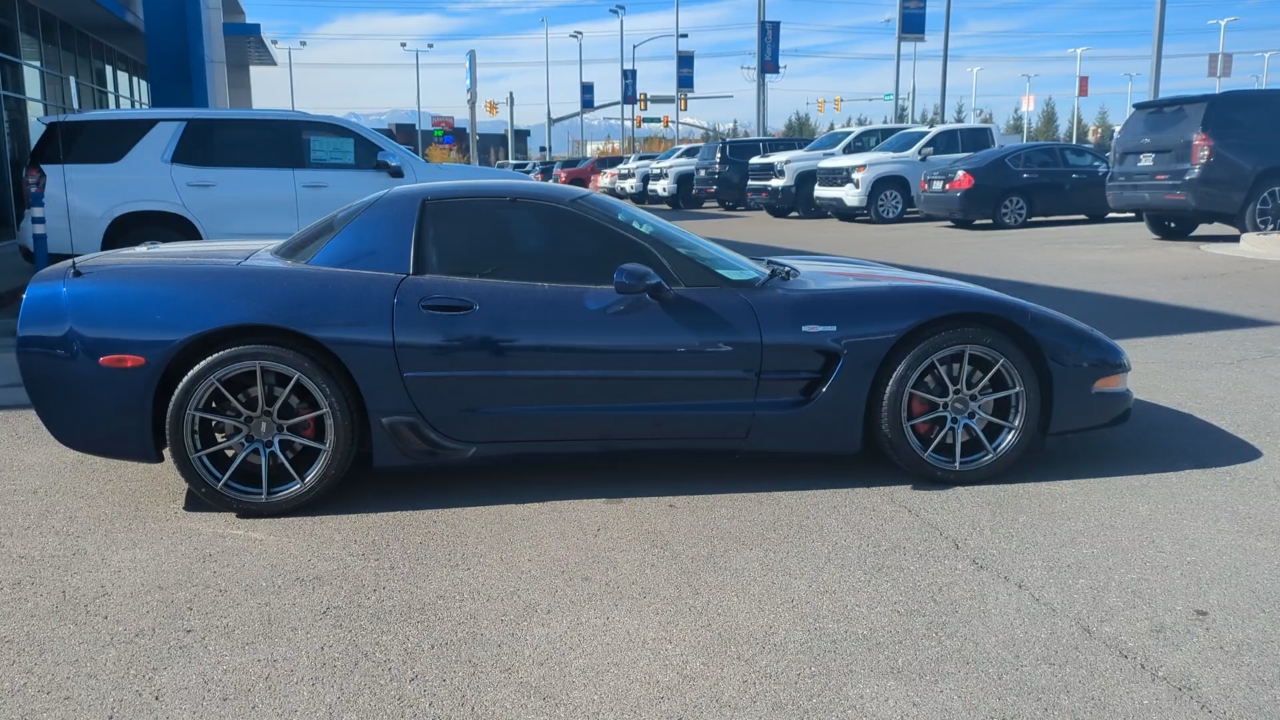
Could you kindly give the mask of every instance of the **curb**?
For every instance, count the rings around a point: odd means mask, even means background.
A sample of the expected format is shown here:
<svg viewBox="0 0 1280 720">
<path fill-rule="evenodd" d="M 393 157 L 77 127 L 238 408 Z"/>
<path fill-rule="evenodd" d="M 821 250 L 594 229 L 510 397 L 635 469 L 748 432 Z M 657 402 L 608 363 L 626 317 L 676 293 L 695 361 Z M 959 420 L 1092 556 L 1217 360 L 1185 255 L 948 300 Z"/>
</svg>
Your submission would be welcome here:
<svg viewBox="0 0 1280 720">
<path fill-rule="evenodd" d="M 1252 259 L 1280 261 L 1280 232 L 1262 232 L 1258 233 L 1243 233 L 1238 244 L 1208 244 L 1200 246 L 1202 250 L 1219 254 Z"/>
</svg>

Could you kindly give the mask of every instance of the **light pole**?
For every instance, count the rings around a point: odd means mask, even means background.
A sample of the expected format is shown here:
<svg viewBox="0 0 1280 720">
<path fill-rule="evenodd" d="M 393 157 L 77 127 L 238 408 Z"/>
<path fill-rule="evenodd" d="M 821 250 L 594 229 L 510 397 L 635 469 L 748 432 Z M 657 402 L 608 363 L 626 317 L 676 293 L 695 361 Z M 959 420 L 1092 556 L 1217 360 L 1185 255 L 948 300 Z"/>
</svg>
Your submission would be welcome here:
<svg viewBox="0 0 1280 720">
<path fill-rule="evenodd" d="M 1256 53 L 1255 56 L 1260 56 L 1264 58 L 1264 64 L 1261 87 L 1265 89 L 1267 87 L 1268 81 L 1269 61 L 1271 56 L 1280 53 L 1280 51 L 1266 51 L 1268 52 Z"/>
<path fill-rule="evenodd" d="M 1231 22 L 1239 20 L 1239 17 L 1230 17 L 1218 20 L 1210 20 L 1207 24 L 1212 25 L 1216 24 L 1220 26 L 1220 36 L 1219 49 L 1217 59 L 1217 65 L 1215 70 L 1216 92 L 1221 92 L 1221 81 L 1224 64 L 1225 36 L 1226 26 Z"/>
<path fill-rule="evenodd" d="M 421 94 L 420 71 L 420 57 L 421 53 L 426 52 L 433 48 L 433 43 L 427 43 L 426 49 L 408 48 L 406 42 L 401 42 L 400 47 L 407 52 L 413 52 L 415 56 L 416 111 L 415 120 L 415 140 L 414 147 L 420 158 L 423 152 L 421 130 L 421 117 L 422 111 Z"/>
<path fill-rule="evenodd" d="M 289 84 L 290 90 L 291 109 L 296 111 L 296 106 L 294 96 L 294 83 L 292 54 L 293 50 L 301 50 L 306 48 L 307 44 L 305 40 L 300 40 L 297 47 L 287 46 L 280 46 L 278 40 L 272 39 L 271 44 L 275 47 L 285 49 L 288 55 Z"/>
<path fill-rule="evenodd" d="M 679 130 L 680 118 L 680 72 L 679 67 L 680 63 L 680 59 L 679 41 L 682 35 L 679 30 L 679 0 L 674 0 L 675 8 L 675 28 L 676 38 L 674 43 L 675 47 L 676 70 L 675 75 L 675 96 L 676 100 L 674 113 L 675 117 L 675 144 L 679 146 L 680 140 L 680 134 Z M 686 32 L 683 36 L 688 37 Z"/>
<path fill-rule="evenodd" d="M 551 89 L 550 85 L 549 64 L 549 25 L 547 17 L 543 16 L 540 20 L 544 26 L 545 68 L 546 98 L 545 137 L 546 150 L 545 159 L 549 161 L 553 157 L 552 144 L 552 121 L 550 95 Z"/>
<path fill-rule="evenodd" d="M 585 111 L 582 103 L 583 71 L 583 58 L 582 43 L 584 36 L 583 32 L 574 30 L 569 36 L 577 41 L 579 50 L 579 87 L 578 91 L 579 97 L 579 111 L 580 129 L 579 140 L 582 151 L 580 154 L 585 155 L 584 114 Z"/>
<path fill-rule="evenodd" d="M 1072 144 L 1077 143 L 1078 139 L 1078 130 L 1080 122 L 1080 112 L 1079 108 L 1080 94 L 1081 61 L 1083 52 L 1092 49 L 1089 47 L 1072 48 L 1067 51 L 1069 53 L 1075 53 L 1077 57 L 1076 68 L 1076 79 L 1075 96 L 1072 123 Z"/>
<path fill-rule="evenodd" d="M 1028 73 L 1024 73 L 1020 75 L 1026 80 L 1026 92 L 1024 97 L 1023 110 L 1023 143 L 1027 142 L 1029 135 L 1029 127 L 1031 120 L 1030 116 L 1031 88 L 1031 80 L 1039 74 Z"/>
<path fill-rule="evenodd" d="M 609 9 L 609 13 L 617 16 L 619 20 L 619 57 L 620 79 L 620 122 L 619 155 L 623 150 L 623 145 L 626 135 L 626 124 L 625 65 L 624 40 L 625 29 L 624 20 L 626 12 L 625 6 L 618 4 Z"/>
<path fill-rule="evenodd" d="M 677 34 L 673 33 L 666 33 L 664 34 L 656 35 L 648 38 L 638 43 L 633 44 L 631 60 L 631 68 L 634 75 L 636 71 L 636 49 L 641 46 L 651 41 L 676 36 L 678 45 L 678 38 L 688 38 L 688 33 Z M 634 129 L 631 138 L 631 153 L 636 152 Z M 677 93 L 677 109 L 678 107 L 678 91 Z"/>
<path fill-rule="evenodd" d="M 966 72 L 971 72 L 973 76 L 972 81 L 972 88 L 970 114 L 970 122 L 972 123 L 976 122 L 976 104 L 977 86 L 978 72 L 984 68 L 980 67 L 966 68 Z"/>
<path fill-rule="evenodd" d="M 912 41 L 913 48 L 912 59 L 912 75 L 910 91 L 910 113 L 907 122 L 914 122 L 915 118 L 916 98 L 916 77 L 917 61 L 918 41 Z"/>
<path fill-rule="evenodd" d="M 1139 72 L 1127 72 L 1121 74 L 1127 78 L 1127 101 L 1126 120 L 1132 112 L 1132 98 L 1133 78 L 1142 74 Z"/>
<path fill-rule="evenodd" d="M 1258 74 L 1251 74 L 1250 76 L 1254 81 L 1254 89 L 1258 89 L 1260 81 L 1262 76 Z"/>
</svg>

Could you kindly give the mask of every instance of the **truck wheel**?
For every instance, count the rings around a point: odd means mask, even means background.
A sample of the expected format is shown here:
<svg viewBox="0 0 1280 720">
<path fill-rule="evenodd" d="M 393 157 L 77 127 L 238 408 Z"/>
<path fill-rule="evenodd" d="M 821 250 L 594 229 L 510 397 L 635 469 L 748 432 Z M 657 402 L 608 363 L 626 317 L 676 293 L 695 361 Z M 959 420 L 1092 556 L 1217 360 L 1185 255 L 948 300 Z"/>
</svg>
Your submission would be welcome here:
<svg viewBox="0 0 1280 720">
<path fill-rule="evenodd" d="M 795 208 L 799 217 L 806 219 L 818 219 L 828 216 L 827 211 L 817 205 L 814 198 L 815 180 L 806 178 L 800 181 L 797 186 L 796 193 Z"/>
<path fill-rule="evenodd" d="M 767 205 L 763 207 L 767 213 L 772 217 L 777 218 L 784 218 L 790 215 L 792 211 L 790 207 L 770 205 Z"/>
<path fill-rule="evenodd" d="M 1187 238 L 1199 227 L 1199 223 L 1191 219 L 1165 216 L 1146 213 L 1144 217 L 1145 225 L 1152 234 L 1161 239 L 1170 240 L 1179 240 Z"/>
<path fill-rule="evenodd" d="M 694 192 L 692 176 L 686 176 L 679 179 L 677 183 L 677 191 L 678 207 L 685 209 L 699 209 L 704 205 L 705 201 L 694 196 Z"/>
<path fill-rule="evenodd" d="M 1273 176 L 1260 181 L 1245 208 L 1244 227 L 1245 232 L 1264 232 L 1280 230 L 1280 176 Z"/>
<path fill-rule="evenodd" d="M 873 190 L 868 205 L 869 213 L 873 222 L 879 224 L 896 223 L 904 217 L 907 208 L 908 198 L 907 192 L 901 184 L 892 182 L 879 183 Z"/>
<path fill-rule="evenodd" d="M 671 209 L 678 209 L 682 206 L 678 197 L 671 197 L 664 200 L 664 204 Z"/>
<path fill-rule="evenodd" d="M 856 213 L 846 212 L 832 211 L 831 215 L 841 222 L 846 222 L 850 223 L 855 222 L 858 216 Z"/>
<path fill-rule="evenodd" d="M 718 206 L 723 210 L 730 211 L 738 209 L 739 205 L 736 201 L 718 199 L 717 202 Z"/>
</svg>

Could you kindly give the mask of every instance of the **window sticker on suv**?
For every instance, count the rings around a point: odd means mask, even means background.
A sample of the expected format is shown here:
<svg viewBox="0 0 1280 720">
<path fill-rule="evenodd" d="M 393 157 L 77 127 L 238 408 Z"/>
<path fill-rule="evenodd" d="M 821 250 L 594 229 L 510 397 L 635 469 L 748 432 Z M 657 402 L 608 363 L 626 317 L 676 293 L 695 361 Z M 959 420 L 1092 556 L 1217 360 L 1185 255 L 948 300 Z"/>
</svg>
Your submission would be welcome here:
<svg viewBox="0 0 1280 720">
<path fill-rule="evenodd" d="M 333 137 L 313 136 L 309 138 L 310 148 L 310 159 L 312 164 L 355 165 L 355 139 L 347 137 Z"/>
</svg>

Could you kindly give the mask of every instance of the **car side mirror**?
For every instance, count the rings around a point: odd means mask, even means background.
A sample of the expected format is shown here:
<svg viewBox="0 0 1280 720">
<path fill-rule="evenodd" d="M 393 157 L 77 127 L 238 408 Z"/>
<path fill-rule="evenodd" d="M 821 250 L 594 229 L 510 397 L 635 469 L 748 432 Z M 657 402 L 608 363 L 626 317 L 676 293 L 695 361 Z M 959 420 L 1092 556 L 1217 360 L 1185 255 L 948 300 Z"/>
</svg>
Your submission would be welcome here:
<svg viewBox="0 0 1280 720">
<path fill-rule="evenodd" d="M 376 155 L 375 169 L 385 172 L 393 178 L 402 178 L 405 176 L 403 168 L 397 155 L 386 151 L 381 151 Z"/>
<path fill-rule="evenodd" d="M 674 293 L 664 280 L 653 270 L 645 265 L 637 263 L 627 263 L 618 267 L 614 276 L 614 284 L 616 292 L 621 295 L 640 295 L 645 294 L 656 300 L 666 300 L 674 297 Z"/>
<path fill-rule="evenodd" d="M 935 148 L 931 147 L 923 147 L 919 152 L 920 159 L 923 161 L 934 154 Z"/>
</svg>

